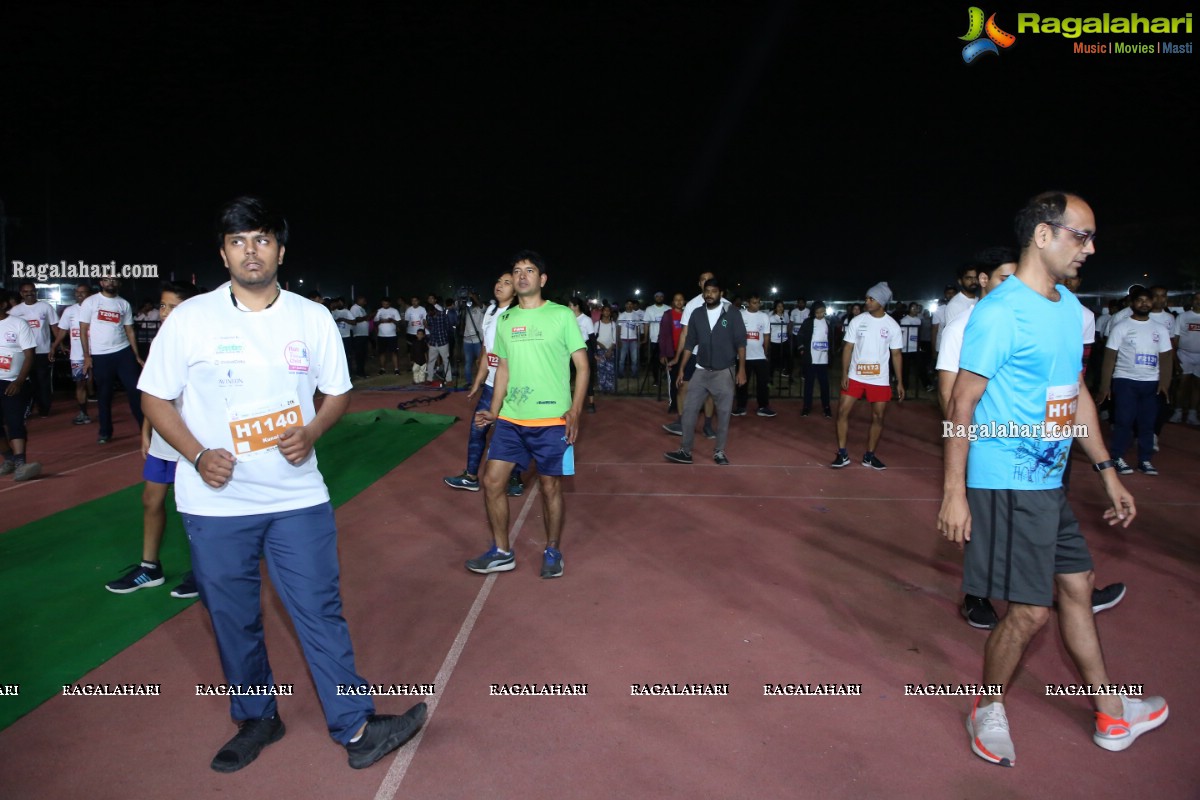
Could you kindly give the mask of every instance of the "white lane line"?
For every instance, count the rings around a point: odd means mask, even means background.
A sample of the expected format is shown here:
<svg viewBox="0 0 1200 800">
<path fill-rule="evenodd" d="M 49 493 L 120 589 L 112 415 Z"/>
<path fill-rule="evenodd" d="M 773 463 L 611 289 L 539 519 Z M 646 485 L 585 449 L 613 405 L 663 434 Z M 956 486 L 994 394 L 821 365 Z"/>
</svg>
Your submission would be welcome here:
<svg viewBox="0 0 1200 800">
<path fill-rule="evenodd" d="M 426 700 L 428 708 L 426 724 L 416 737 L 399 750 L 380 786 L 374 800 L 393 800 L 427 730 L 449 680 L 460 658 L 468 639 L 499 574 L 493 573 L 486 577 L 441 666 L 434 681 L 437 690 L 434 696 Z M 515 543 L 539 491 L 539 484 L 535 482 L 510 533 L 510 549 L 515 547 Z"/>
<path fill-rule="evenodd" d="M 121 458 L 136 453 L 140 453 L 140 448 L 138 449 L 129 451 L 78 467 L 64 472 L 49 473 L 41 477 L 59 477 L 69 475 L 79 471 L 92 468 L 101 464 Z M 0 489 L 0 493 L 2 493 L 27 486 L 35 485 L 39 479 L 25 482 L 4 489 Z"/>
</svg>

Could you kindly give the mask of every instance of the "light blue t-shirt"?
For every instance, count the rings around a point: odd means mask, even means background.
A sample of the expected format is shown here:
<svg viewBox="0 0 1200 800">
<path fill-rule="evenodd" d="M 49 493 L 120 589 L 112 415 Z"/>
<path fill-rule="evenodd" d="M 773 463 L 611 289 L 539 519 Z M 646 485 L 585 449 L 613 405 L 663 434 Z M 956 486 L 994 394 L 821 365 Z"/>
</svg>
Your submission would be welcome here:
<svg viewBox="0 0 1200 800">
<path fill-rule="evenodd" d="M 967 469 L 967 487 L 988 489 L 1042 490 L 1060 488 L 1072 441 L 1070 430 L 1056 430 L 1057 426 L 1072 426 L 1077 407 L 1082 356 L 1082 304 L 1063 286 L 1057 287 L 1061 299 L 1054 303 L 1012 276 L 987 295 L 976 305 L 965 330 L 960 367 L 990 380 L 972 418 L 978 432 L 998 432 L 1002 436 L 982 436 L 970 445 Z"/>
</svg>

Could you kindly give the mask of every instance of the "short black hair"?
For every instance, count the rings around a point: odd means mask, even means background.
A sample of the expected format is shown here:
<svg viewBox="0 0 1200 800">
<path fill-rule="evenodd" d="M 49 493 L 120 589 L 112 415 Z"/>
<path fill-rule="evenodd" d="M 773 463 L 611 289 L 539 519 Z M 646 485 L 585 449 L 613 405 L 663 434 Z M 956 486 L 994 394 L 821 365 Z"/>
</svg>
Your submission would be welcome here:
<svg viewBox="0 0 1200 800">
<path fill-rule="evenodd" d="M 962 264 L 958 267 L 956 277 L 961 281 L 965 276 L 967 272 L 975 271 L 977 274 L 981 266 L 973 261 Z"/>
<path fill-rule="evenodd" d="M 190 299 L 200 294 L 199 290 L 194 284 L 181 281 L 170 281 L 163 284 L 161 291 L 173 293 L 183 301 Z"/>
<path fill-rule="evenodd" d="M 974 256 L 975 265 L 979 271 L 987 273 L 990 279 L 997 268 L 1006 263 L 1016 263 L 1019 257 L 1015 249 L 1007 246 L 993 246 L 981 251 Z"/>
<path fill-rule="evenodd" d="M 547 274 L 545 262 L 541 255 L 531 250 L 525 249 L 517 252 L 510 260 L 510 271 L 523 261 L 528 261 L 536 267 L 541 274 Z"/>
<path fill-rule="evenodd" d="M 216 226 L 218 244 L 223 246 L 226 235 L 252 231 L 259 231 L 273 235 L 280 246 L 286 246 L 288 238 L 288 224 L 284 216 L 263 199 L 250 196 L 241 196 L 224 204 L 218 212 Z"/>
<path fill-rule="evenodd" d="M 707 288 L 710 286 L 716 287 L 718 289 L 722 289 L 721 283 L 715 276 L 710 278 L 703 283 L 703 288 Z"/>
<path fill-rule="evenodd" d="M 1017 212 L 1014 222 L 1014 228 L 1018 245 L 1023 252 L 1030 243 L 1037 226 L 1043 223 L 1061 223 L 1064 216 L 1070 193 L 1059 191 L 1047 191 L 1032 197 L 1021 210 Z"/>
<path fill-rule="evenodd" d="M 1151 290 L 1145 287 L 1138 285 L 1130 289 L 1129 298 L 1132 300 L 1144 296 L 1148 298 L 1152 298 L 1152 294 Z"/>
</svg>

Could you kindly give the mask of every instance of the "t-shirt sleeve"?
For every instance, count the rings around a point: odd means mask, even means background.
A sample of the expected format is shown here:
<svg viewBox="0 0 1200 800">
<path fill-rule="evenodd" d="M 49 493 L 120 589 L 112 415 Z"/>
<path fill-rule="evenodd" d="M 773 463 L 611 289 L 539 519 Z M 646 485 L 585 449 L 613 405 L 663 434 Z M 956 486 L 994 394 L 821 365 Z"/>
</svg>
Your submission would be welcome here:
<svg viewBox="0 0 1200 800">
<path fill-rule="evenodd" d="M 959 372 L 959 364 L 961 356 L 964 328 L 953 324 L 947 326 L 942 339 L 942 346 L 939 351 L 936 366 L 936 370 L 954 373 Z"/>
<path fill-rule="evenodd" d="M 59 316 L 56 309 L 51 305 L 48 304 L 48 322 L 52 325 L 56 324 L 59 320 Z"/>
<path fill-rule="evenodd" d="M 898 323 L 893 318 L 888 317 L 889 322 L 888 327 L 891 333 L 889 340 L 890 344 L 889 346 L 891 350 L 902 350 L 904 343 L 904 335 Z"/>
<path fill-rule="evenodd" d="M 138 382 L 138 390 L 167 401 L 174 400 L 182 394 L 186 385 L 189 360 L 185 320 L 180 318 L 187 313 L 177 310 L 162 324 L 147 357 Z"/>
<path fill-rule="evenodd" d="M 1096 331 L 1095 318 L 1093 314 L 1089 313 L 1086 312 L 1082 314 L 1083 320 L 1083 343 L 1086 345 L 1094 344 L 1096 337 Z"/>
<path fill-rule="evenodd" d="M 317 332 L 315 343 L 316 353 L 310 355 L 310 362 L 319 366 L 319 373 L 316 377 L 316 383 L 321 392 L 332 397 L 346 393 L 352 388 L 345 351 L 340 333 L 331 316 L 317 313 L 311 315 L 311 321 Z"/>
<path fill-rule="evenodd" d="M 1181 315 L 1176 318 L 1174 323 L 1172 332 L 1171 333 L 1173 337 L 1177 337 L 1181 336 L 1185 326 L 1184 319 L 1184 315 Z"/>
<path fill-rule="evenodd" d="M 511 332 L 511 325 L 506 323 L 504 318 L 505 314 L 502 313 L 495 323 L 495 331 L 493 345 L 491 352 L 499 358 L 507 359 L 507 339 Z"/>
<path fill-rule="evenodd" d="M 559 313 L 563 321 L 563 326 L 566 344 L 568 353 L 573 353 L 586 348 L 579 326 L 569 308 L 564 307 L 563 312 Z"/>
<path fill-rule="evenodd" d="M 966 326 L 962 346 L 963 355 L 960 360 L 960 370 L 968 370 L 990 380 L 1011 356 L 1015 345 L 1015 327 L 1006 306 L 1002 302 L 978 303 Z"/>
<path fill-rule="evenodd" d="M 129 326 L 133 324 L 133 317 L 130 304 L 126 302 L 122 304 L 121 326 Z"/>
<path fill-rule="evenodd" d="M 37 344 L 36 339 L 33 334 L 31 329 L 28 324 L 22 324 L 18 326 L 17 341 L 19 348 L 23 350 L 32 348 L 36 348 Z"/>
<path fill-rule="evenodd" d="M 1158 352 L 1160 353 L 1172 350 L 1172 344 L 1170 340 L 1170 331 L 1166 330 L 1167 326 L 1159 324 L 1161 328 L 1163 328 L 1166 335 L 1160 335 L 1158 344 L 1159 346 Z"/>
<path fill-rule="evenodd" d="M 1115 324 L 1111 325 L 1109 334 L 1106 340 L 1106 349 L 1116 351 L 1120 349 L 1121 343 L 1121 339 L 1124 326 L 1123 321 Z"/>
</svg>

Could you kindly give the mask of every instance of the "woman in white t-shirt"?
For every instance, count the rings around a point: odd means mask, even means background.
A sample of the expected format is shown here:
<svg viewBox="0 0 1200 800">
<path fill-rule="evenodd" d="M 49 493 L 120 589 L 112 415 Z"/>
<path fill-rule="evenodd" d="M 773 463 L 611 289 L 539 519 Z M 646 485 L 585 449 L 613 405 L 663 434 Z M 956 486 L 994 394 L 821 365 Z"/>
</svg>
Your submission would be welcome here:
<svg viewBox="0 0 1200 800">
<path fill-rule="evenodd" d="M 596 350 L 597 379 L 599 390 L 603 393 L 610 394 L 615 392 L 616 384 L 615 368 L 616 364 L 616 350 L 618 338 L 618 327 L 610 306 L 606 305 L 601 308 L 600 320 L 596 324 Z"/>
<path fill-rule="evenodd" d="M 596 325 L 586 311 L 587 307 L 585 301 L 576 295 L 569 300 L 569 305 L 575 316 L 582 337 L 587 346 L 587 352 L 589 369 L 588 392 L 586 400 L 588 413 L 596 413 L 594 395 L 597 382 L 596 368 Z M 575 369 L 572 361 L 571 370 L 573 380 L 575 373 Z"/>
<path fill-rule="evenodd" d="M 773 312 L 769 315 L 770 329 L 769 357 L 771 373 L 779 372 L 783 378 L 789 378 L 791 371 L 791 355 L 788 343 L 788 333 L 790 325 L 790 318 L 783 301 L 775 301 Z"/>
</svg>

